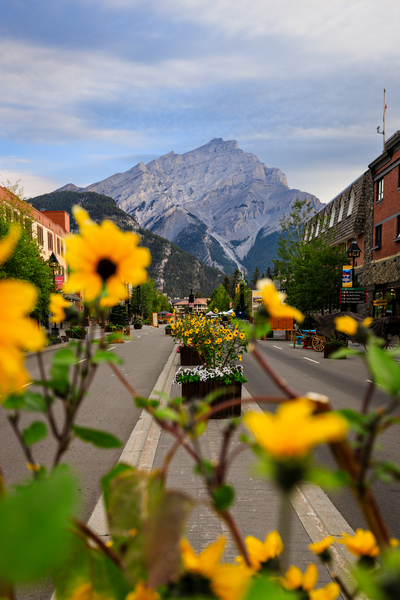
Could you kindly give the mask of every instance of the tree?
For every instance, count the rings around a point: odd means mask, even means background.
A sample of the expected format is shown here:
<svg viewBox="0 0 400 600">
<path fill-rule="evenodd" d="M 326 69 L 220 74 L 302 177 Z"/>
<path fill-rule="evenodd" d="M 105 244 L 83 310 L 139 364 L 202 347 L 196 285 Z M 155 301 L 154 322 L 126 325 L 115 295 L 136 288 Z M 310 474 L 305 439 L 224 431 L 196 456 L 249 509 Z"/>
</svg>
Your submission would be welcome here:
<svg viewBox="0 0 400 600">
<path fill-rule="evenodd" d="M 148 278 L 148 281 L 141 285 L 132 289 L 131 302 L 132 312 L 142 316 L 146 319 L 150 319 L 153 312 L 160 312 L 164 310 L 172 312 L 172 308 L 165 295 L 158 291 L 153 280 Z"/>
<path fill-rule="evenodd" d="M 31 237 L 32 218 L 29 207 L 19 196 L 22 192 L 17 184 L 11 187 L 8 181 L 7 185 L 12 189 L 3 189 L 3 202 L 0 206 L 0 238 L 4 237 L 8 232 L 11 221 L 18 221 L 21 227 L 20 238 L 12 255 L 0 268 L 0 279 L 7 278 L 13 278 L 31 282 L 38 290 L 38 300 L 32 315 L 40 324 L 48 325 L 50 292 L 54 291 L 53 274 L 48 262 L 43 259 L 40 248 L 35 238 Z"/>
<path fill-rule="evenodd" d="M 233 299 L 236 293 L 237 287 L 242 279 L 242 274 L 240 270 L 236 268 L 233 274 L 230 279 L 230 292 L 229 294 Z"/>
<path fill-rule="evenodd" d="M 256 286 L 257 282 L 260 278 L 260 272 L 258 267 L 256 267 L 253 274 L 251 281 L 251 284 L 254 288 Z"/>
<path fill-rule="evenodd" d="M 226 291 L 231 298 L 231 281 L 228 275 L 226 275 L 223 282 L 223 285 Z"/>
<path fill-rule="evenodd" d="M 339 308 L 342 271 L 343 265 L 346 259 L 344 252 L 341 248 L 329 244 L 330 234 L 315 237 L 305 242 L 304 235 L 306 224 L 315 212 L 310 202 L 305 200 L 296 200 L 289 215 L 284 215 L 280 222 L 282 229 L 282 234 L 278 243 L 277 258 L 274 262 L 274 266 L 278 273 L 277 277 L 287 294 L 290 304 L 304 313 L 331 311 L 332 307 Z M 325 231 L 323 223 L 321 230 Z"/>
<path fill-rule="evenodd" d="M 128 323 L 128 315 L 127 310 L 125 304 L 117 304 L 110 310 L 109 320 L 111 324 L 121 327 L 125 327 Z"/>
<path fill-rule="evenodd" d="M 230 308 L 231 299 L 226 290 L 224 286 L 220 283 L 219 287 L 214 290 L 211 295 L 210 301 L 208 304 L 209 309 L 214 311 L 217 309 L 219 312 L 224 311 L 228 311 Z"/>
</svg>

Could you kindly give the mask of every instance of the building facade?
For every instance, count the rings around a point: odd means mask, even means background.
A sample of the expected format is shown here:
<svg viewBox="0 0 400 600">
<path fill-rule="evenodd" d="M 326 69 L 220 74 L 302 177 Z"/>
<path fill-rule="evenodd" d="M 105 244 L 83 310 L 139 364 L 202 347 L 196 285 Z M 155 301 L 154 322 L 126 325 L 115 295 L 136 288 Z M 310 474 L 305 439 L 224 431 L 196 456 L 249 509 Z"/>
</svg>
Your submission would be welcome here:
<svg viewBox="0 0 400 600">
<path fill-rule="evenodd" d="M 385 150 L 369 166 L 374 188 L 374 193 L 370 203 L 370 217 L 368 225 L 368 247 L 369 255 L 365 270 L 365 284 L 368 290 L 368 301 L 371 316 L 377 317 L 388 316 L 400 316 L 400 131 L 398 131 L 385 142 Z"/>
<path fill-rule="evenodd" d="M 68 274 L 64 251 L 64 236 L 70 232 L 70 217 L 68 213 L 64 211 L 39 211 L 26 202 L 20 199 L 8 189 L 0 186 L 0 201 L 4 206 L 5 217 L 10 221 L 14 220 L 27 230 L 32 237 L 36 238 L 41 251 L 43 260 L 49 260 L 52 255 L 56 258 L 53 268 L 56 288 L 60 289 L 67 278 Z"/>
</svg>

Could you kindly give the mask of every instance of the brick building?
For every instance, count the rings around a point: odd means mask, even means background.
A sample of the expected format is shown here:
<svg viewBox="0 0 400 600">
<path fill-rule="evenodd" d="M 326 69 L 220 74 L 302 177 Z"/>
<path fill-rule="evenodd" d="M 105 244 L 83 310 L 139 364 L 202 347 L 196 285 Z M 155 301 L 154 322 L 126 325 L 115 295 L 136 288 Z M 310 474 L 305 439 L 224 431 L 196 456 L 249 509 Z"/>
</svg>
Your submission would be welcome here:
<svg viewBox="0 0 400 600">
<path fill-rule="evenodd" d="M 385 142 L 385 150 L 369 166 L 374 186 L 374 193 L 370 203 L 370 223 L 368 223 L 368 245 L 369 255 L 365 270 L 364 284 L 368 287 L 368 294 L 369 314 L 375 317 L 382 316 L 400 315 L 400 131 L 398 131 Z"/>
<path fill-rule="evenodd" d="M 400 131 L 398 131 L 385 142 L 385 151 L 369 164 L 369 169 L 329 203 L 306 225 L 306 239 L 316 235 L 331 234 L 332 244 L 344 243 L 347 250 L 353 238 L 357 241 L 362 253 L 355 263 L 355 278 L 358 286 L 367 287 L 367 305 L 357 305 L 357 310 L 361 315 L 379 317 L 395 315 L 400 316 Z"/>
</svg>

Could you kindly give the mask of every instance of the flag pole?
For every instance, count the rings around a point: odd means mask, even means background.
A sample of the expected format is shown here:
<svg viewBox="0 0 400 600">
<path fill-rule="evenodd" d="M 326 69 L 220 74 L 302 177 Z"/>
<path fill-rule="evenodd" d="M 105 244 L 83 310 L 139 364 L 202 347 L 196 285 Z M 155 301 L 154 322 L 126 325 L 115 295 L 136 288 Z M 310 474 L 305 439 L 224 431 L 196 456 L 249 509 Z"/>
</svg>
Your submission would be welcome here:
<svg viewBox="0 0 400 600">
<path fill-rule="evenodd" d="M 383 151 L 385 151 L 385 140 L 386 122 L 386 111 L 387 107 L 386 102 L 386 90 L 384 87 L 384 91 L 383 110 Z"/>
</svg>

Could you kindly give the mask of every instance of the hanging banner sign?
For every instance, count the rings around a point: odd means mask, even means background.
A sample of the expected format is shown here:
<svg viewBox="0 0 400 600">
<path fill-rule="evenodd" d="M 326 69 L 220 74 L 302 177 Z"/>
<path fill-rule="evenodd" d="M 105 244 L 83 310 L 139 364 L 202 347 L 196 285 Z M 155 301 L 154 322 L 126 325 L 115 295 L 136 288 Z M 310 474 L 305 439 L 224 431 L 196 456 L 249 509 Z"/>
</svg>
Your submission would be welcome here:
<svg viewBox="0 0 400 600">
<path fill-rule="evenodd" d="M 342 287 L 347 288 L 351 288 L 353 284 L 352 279 L 352 266 L 345 265 L 343 266 L 342 279 Z"/>
<path fill-rule="evenodd" d="M 152 319 L 153 327 L 158 327 L 158 314 L 157 312 L 153 312 L 152 315 Z"/>
</svg>

